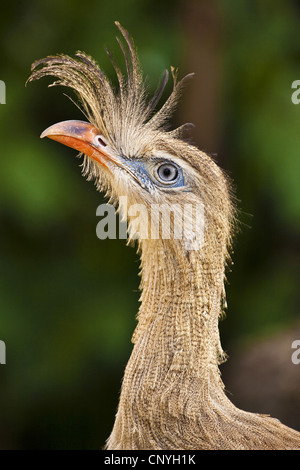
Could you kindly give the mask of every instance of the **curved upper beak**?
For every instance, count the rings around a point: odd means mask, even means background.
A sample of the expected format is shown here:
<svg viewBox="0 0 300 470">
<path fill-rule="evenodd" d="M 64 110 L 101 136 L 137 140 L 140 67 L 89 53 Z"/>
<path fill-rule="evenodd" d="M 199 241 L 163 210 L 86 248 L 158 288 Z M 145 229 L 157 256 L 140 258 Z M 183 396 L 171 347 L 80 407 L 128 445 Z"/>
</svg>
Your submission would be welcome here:
<svg viewBox="0 0 300 470">
<path fill-rule="evenodd" d="M 120 166 L 120 161 L 106 148 L 107 146 L 99 134 L 99 130 L 94 126 L 88 122 L 76 120 L 70 120 L 61 122 L 60 122 L 51 126 L 44 130 L 40 137 L 42 138 L 47 137 L 79 151 L 87 155 L 97 162 L 108 169 L 109 169 L 109 161 L 110 161 Z"/>
</svg>

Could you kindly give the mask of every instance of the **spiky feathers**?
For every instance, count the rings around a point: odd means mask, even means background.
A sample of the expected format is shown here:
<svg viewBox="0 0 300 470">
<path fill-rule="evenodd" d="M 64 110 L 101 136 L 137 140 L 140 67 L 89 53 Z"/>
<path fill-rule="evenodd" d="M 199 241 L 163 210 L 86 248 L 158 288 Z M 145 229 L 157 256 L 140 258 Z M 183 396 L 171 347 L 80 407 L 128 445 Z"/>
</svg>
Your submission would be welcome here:
<svg viewBox="0 0 300 470">
<path fill-rule="evenodd" d="M 177 103 L 181 88 L 184 82 L 194 74 L 189 74 L 178 82 L 175 69 L 171 68 L 173 79 L 173 90 L 166 102 L 158 111 L 154 112 L 168 81 L 169 73 L 165 71 L 160 84 L 151 100 L 147 100 L 147 92 L 133 43 L 130 39 L 127 32 L 117 21 L 116 23 L 128 46 L 127 51 L 122 41 L 117 37 L 118 42 L 124 54 L 126 66 L 127 76 L 124 75 L 114 60 L 110 51 L 106 50 L 111 60 L 118 79 L 118 90 L 114 89 L 110 81 L 93 59 L 83 52 L 77 52 L 76 59 L 66 55 L 49 56 L 43 59 L 35 61 L 32 65 L 32 73 L 28 81 L 36 80 L 47 75 L 55 76 L 59 79 L 49 86 L 59 85 L 71 88 L 76 92 L 83 111 L 91 123 L 95 125 L 117 151 L 130 157 L 138 155 L 141 144 L 140 138 L 147 140 L 149 136 L 162 131 Z M 170 135 L 179 136 L 183 130 L 183 127 L 169 133 Z M 134 142 L 139 142 L 139 149 L 134 148 Z"/>
</svg>

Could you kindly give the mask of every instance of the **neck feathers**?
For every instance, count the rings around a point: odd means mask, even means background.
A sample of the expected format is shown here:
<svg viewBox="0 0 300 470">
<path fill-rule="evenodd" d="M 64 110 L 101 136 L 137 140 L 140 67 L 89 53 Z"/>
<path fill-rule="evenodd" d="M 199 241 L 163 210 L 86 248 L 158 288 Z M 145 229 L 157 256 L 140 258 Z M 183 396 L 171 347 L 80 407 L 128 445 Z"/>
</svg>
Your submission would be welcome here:
<svg viewBox="0 0 300 470">
<path fill-rule="evenodd" d="M 151 338 L 151 343 L 160 343 L 160 350 L 166 361 L 165 367 L 171 367 L 173 362 L 180 357 L 182 362 L 181 367 L 187 367 L 185 361 L 193 368 L 195 373 L 203 374 L 209 364 L 217 364 L 223 356 L 219 341 L 218 320 L 222 312 L 222 300 L 224 293 L 224 262 L 220 261 L 220 253 L 212 252 L 213 259 L 208 259 L 208 254 L 204 245 L 201 256 L 198 251 L 186 251 L 174 241 L 165 243 L 161 240 L 145 242 L 142 249 L 142 286 L 141 305 L 138 315 L 138 324 L 133 337 L 133 344 L 144 343 L 145 336 Z"/>
<path fill-rule="evenodd" d="M 147 449 L 161 450 L 172 449 L 240 450 L 247 449 L 300 449 L 300 434 L 270 417 L 246 412 L 238 409 L 230 402 L 225 394 L 218 367 L 225 357 L 220 344 L 218 326 L 224 289 L 224 265 L 226 258 L 226 236 L 210 238 L 209 229 L 206 233 L 203 249 L 198 252 L 185 252 L 177 242 L 159 240 L 142 242 L 142 294 L 137 326 L 133 338 L 134 347 L 125 371 L 119 406 L 113 430 L 107 444 L 108 449 L 136 450 Z M 216 240 L 216 245 L 212 247 L 212 240 Z"/>
<path fill-rule="evenodd" d="M 187 442 L 179 441 L 178 423 L 189 419 L 195 424 L 199 419 L 203 403 L 208 404 L 211 396 L 222 394 L 223 387 L 217 366 L 224 358 L 219 338 L 218 321 L 221 311 L 221 301 L 224 290 L 224 262 L 219 259 L 220 253 L 216 252 L 210 260 L 204 246 L 202 256 L 197 252 L 186 252 L 176 241 L 150 240 L 142 243 L 142 287 L 141 304 L 138 316 L 138 324 L 133 337 L 134 348 L 126 368 L 118 412 L 113 432 L 108 443 L 109 448 L 137 449 L 156 448 L 191 448 Z M 171 433 L 160 433 L 159 428 L 164 421 Z M 169 440 L 174 439 L 177 433 L 176 443 L 171 444 Z"/>
</svg>

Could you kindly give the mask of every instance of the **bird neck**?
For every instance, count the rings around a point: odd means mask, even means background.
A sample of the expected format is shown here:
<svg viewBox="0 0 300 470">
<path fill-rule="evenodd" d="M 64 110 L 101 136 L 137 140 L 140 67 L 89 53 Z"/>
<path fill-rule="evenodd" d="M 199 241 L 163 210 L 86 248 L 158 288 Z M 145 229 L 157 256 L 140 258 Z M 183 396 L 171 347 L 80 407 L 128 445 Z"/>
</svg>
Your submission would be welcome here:
<svg viewBox="0 0 300 470">
<path fill-rule="evenodd" d="M 143 245 L 142 260 L 142 302 L 138 317 L 138 325 L 133 338 L 134 347 L 125 371 L 119 405 L 113 429 L 105 447 L 110 450 L 172 450 L 269 449 L 299 449 L 299 433 L 291 430 L 272 418 L 239 410 L 227 399 L 218 369 L 219 360 L 223 356 L 219 340 L 218 321 L 223 290 L 224 262 L 223 251 L 217 249 L 217 245 L 204 247 L 199 253 L 187 253 L 158 242 L 154 248 L 151 242 Z"/>
<path fill-rule="evenodd" d="M 223 290 L 224 266 L 224 253 L 217 248 L 213 250 L 209 242 L 198 252 L 187 252 L 178 244 L 160 240 L 143 241 L 141 254 L 142 268 L 142 286 L 141 304 L 138 315 L 138 323 L 132 339 L 134 347 L 125 371 L 118 410 L 113 430 L 107 444 L 107 449 L 198 448 L 198 442 L 191 442 L 191 435 L 198 436 L 199 430 L 194 429 L 200 419 L 208 419 L 214 407 L 228 406 L 219 372 L 218 365 L 224 358 L 219 338 L 218 324 Z M 182 421 L 186 422 L 185 433 L 179 430 L 178 425 Z M 160 440 L 163 435 L 163 442 L 152 444 L 156 440 Z M 207 433 L 203 427 L 203 437 Z"/>
<path fill-rule="evenodd" d="M 220 343 L 218 324 L 224 290 L 224 261 L 219 250 L 212 250 L 205 247 L 198 251 L 186 251 L 178 244 L 159 240 L 145 242 L 142 247 L 142 286 L 141 304 L 138 315 L 138 324 L 133 337 L 134 347 L 139 349 L 141 345 L 148 350 L 140 359 L 152 357 L 152 365 L 164 373 L 171 368 L 182 370 L 190 369 L 193 374 L 200 375 L 205 380 L 212 368 L 217 369 L 219 363 L 224 357 Z"/>
</svg>

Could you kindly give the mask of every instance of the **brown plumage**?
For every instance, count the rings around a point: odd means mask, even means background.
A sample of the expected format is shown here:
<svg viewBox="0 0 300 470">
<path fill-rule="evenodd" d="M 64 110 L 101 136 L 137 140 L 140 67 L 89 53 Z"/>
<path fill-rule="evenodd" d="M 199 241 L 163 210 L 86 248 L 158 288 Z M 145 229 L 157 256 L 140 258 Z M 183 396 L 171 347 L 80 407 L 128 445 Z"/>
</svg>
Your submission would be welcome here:
<svg viewBox="0 0 300 470">
<path fill-rule="evenodd" d="M 53 85 L 63 85 L 74 89 L 89 123 L 70 121 L 52 126 L 42 134 L 84 152 L 84 174 L 95 181 L 98 189 L 105 191 L 117 206 L 121 196 L 127 196 L 128 205 L 143 204 L 149 210 L 143 215 L 142 226 L 150 221 L 150 209 L 153 204 L 164 204 L 184 210 L 187 204 L 204 206 L 204 237 L 200 247 L 193 247 L 195 234 L 188 232 L 178 239 L 172 233 L 170 239 L 164 239 L 160 227 L 158 240 L 140 236 L 138 242 L 141 258 L 141 304 L 138 314 L 138 324 L 133 336 L 134 347 L 125 371 L 118 410 L 112 432 L 107 442 L 107 449 L 300 449 L 300 434 L 272 418 L 239 410 L 230 401 L 225 394 L 218 366 L 225 358 L 219 338 L 218 321 L 223 312 L 225 271 L 234 227 L 235 211 L 230 194 L 229 180 L 209 156 L 184 140 L 185 126 L 172 131 L 167 130 L 166 125 L 177 102 L 184 79 L 177 83 L 175 70 L 171 68 L 174 85 L 171 95 L 159 110 L 155 111 L 168 79 L 166 71 L 153 99 L 148 100 L 146 90 L 133 44 L 125 30 L 116 22 L 125 42 L 118 40 L 124 54 L 127 72 L 126 79 L 109 52 L 118 80 L 118 90 L 114 89 L 110 82 L 94 61 L 84 53 L 76 53 L 76 59 L 63 55 L 53 56 L 34 62 L 30 81 L 49 75 L 59 78 Z M 129 215 L 129 238 L 133 238 L 138 228 L 135 217 Z M 167 164 L 167 171 L 161 179 L 159 172 Z M 192 223 L 193 210 L 186 215 Z M 172 229 L 177 224 L 174 214 Z M 175 177 L 170 180 L 170 172 Z"/>
</svg>

